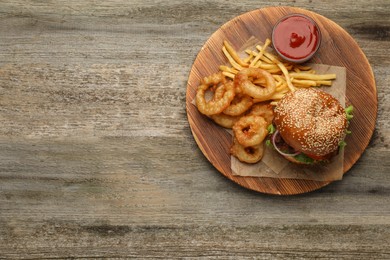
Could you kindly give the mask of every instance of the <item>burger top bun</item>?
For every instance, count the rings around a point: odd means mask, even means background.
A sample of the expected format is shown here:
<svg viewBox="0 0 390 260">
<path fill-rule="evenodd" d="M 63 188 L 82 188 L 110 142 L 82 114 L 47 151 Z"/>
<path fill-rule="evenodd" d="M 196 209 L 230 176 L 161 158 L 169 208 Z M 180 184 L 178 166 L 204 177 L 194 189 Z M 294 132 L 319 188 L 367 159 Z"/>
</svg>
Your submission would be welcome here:
<svg viewBox="0 0 390 260">
<path fill-rule="evenodd" d="M 300 89 L 285 95 L 278 103 L 274 112 L 275 114 L 274 123 L 284 141 L 296 150 L 309 155 L 318 156 L 324 156 L 337 150 L 340 142 L 344 139 L 347 127 L 347 120 L 345 111 L 337 99 L 325 92 L 318 89 L 310 88 L 305 89 Z"/>
</svg>

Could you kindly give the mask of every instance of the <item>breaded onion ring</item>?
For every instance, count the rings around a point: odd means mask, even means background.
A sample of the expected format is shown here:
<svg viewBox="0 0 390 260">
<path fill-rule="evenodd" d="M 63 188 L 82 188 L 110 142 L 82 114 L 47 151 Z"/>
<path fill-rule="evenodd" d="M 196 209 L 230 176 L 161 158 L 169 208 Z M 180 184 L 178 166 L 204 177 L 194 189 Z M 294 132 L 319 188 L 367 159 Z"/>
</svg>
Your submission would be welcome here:
<svg viewBox="0 0 390 260">
<path fill-rule="evenodd" d="M 250 110 L 249 109 L 248 115 L 255 115 L 263 117 L 266 121 L 268 126 L 269 125 L 272 123 L 274 117 L 273 106 L 268 103 L 258 103 L 254 105 L 253 105 Z"/>
<path fill-rule="evenodd" d="M 263 143 L 253 146 L 245 147 L 240 144 L 235 137 L 233 140 L 233 144 L 231 147 L 230 151 L 232 155 L 242 162 L 249 163 L 256 163 L 262 159 L 264 152 L 264 145 Z"/>
<path fill-rule="evenodd" d="M 223 111 L 224 114 L 233 116 L 237 116 L 242 114 L 245 112 L 252 106 L 253 102 L 252 98 L 250 96 L 241 94 L 236 94 L 236 95 L 229 106 Z"/>
<path fill-rule="evenodd" d="M 239 120 L 240 117 L 238 116 L 233 116 L 227 115 L 223 113 L 219 113 L 221 114 L 211 115 L 210 117 L 214 122 L 221 126 L 225 128 L 231 129 L 235 123 Z"/>
<path fill-rule="evenodd" d="M 251 115 L 249 116 L 243 116 L 234 124 L 232 128 L 235 136 L 237 140 L 241 145 L 245 147 L 254 146 L 260 144 L 268 134 L 267 127 L 267 123 L 264 118 L 260 116 Z"/>
<path fill-rule="evenodd" d="M 234 84 L 230 81 L 226 81 L 225 76 L 221 73 L 217 73 L 203 79 L 202 84 L 198 86 L 196 97 L 196 104 L 198 109 L 202 114 L 209 115 L 219 114 L 220 113 L 229 106 L 235 95 Z M 217 99 L 215 98 L 209 101 L 206 101 L 205 96 L 205 92 L 211 87 L 221 84 L 226 88 L 222 97 Z"/>
<path fill-rule="evenodd" d="M 215 92 L 214 93 L 212 100 L 214 101 L 217 101 L 221 99 L 224 95 L 226 91 L 226 87 L 224 83 L 223 85 L 217 86 L 214 87 L 214 90 L 210 89 Z M 229 84 L 231 84 L 230 82 Z"/>
<path fill-rule="evenodd" d="M 269 98 L 273 95 L 276 89 L 276 83 L 272 75 L 268 72 L 262 69 L 256 68 L 247 68 L 242 70 L 237 73 L 234 79 L 234 83 L 237 88 L 241 89 L 243 93 L 261 101 L 267 100 Z M 265 79 L 265 87 L 259 86 L 252 82 L 258 79 Z"/>
</svg>

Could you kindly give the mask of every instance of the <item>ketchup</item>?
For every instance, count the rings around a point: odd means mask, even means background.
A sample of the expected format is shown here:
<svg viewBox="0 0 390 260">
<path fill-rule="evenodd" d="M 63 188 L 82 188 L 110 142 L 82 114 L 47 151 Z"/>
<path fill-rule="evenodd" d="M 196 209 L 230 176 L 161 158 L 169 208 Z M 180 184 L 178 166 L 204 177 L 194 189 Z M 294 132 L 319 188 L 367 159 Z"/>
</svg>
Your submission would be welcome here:
<svg viewBox="0 0 390 260">
<path fill-rule="evenodd" d="M 318 49 L 320 42 L 320 32 L 314 21 L 307 17 L 299 14 L 294 14 L 281 19 L 274 28 L 272 38 L 274 47 L 279 54 L 284 58 L 291 61 L 300 62 L 308 60 Z"/>
</svg>

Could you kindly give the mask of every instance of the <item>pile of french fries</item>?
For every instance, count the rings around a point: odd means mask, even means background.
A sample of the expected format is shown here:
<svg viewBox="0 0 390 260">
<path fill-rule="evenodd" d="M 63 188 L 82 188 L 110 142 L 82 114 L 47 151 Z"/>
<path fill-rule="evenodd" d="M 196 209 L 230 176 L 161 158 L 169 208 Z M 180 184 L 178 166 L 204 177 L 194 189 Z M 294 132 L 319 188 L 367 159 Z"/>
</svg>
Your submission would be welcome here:
<svg viewBox="0 0 390 260">
<path fill-rule="evenodd" d="M 332 86 L 332 80 L 336 79 L 336 74 L 317 74 L 310 66 L 306 66 L 283 61 L 278 57 L 267 50 L 267 49 L 271 43 L 271 39 L 267 39 L 263 45 L 256 45 L 254 50 L 248 49 L 244 50 L 247 57 L 243 58 L 240 57 L 237 52 L 228 41 L 224 41 L 222 50 L 231 65 L 221 65 L 219 68 L 225 76 L 234 79 L 235 75 L 242 69 L 251 67 L 260 68 L 267 71 L 272 74 L 276 82 L 276 92 L 270 98 L 270 102 L 272 105 L 276 105 L 278 100 L 280 100 L 287 92 L 294 91 L 298 88 L 303 88 L 323 86 Z M 254 81 L 254 84 L 261 86 L 265 84 L 261 79 Z"/>
</svg>

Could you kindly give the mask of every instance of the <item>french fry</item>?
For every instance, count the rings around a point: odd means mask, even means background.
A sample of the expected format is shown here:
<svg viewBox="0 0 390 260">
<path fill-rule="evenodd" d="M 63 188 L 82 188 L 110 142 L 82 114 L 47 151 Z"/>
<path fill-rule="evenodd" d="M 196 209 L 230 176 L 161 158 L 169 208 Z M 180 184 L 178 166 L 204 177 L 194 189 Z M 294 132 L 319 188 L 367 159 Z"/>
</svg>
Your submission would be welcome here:
<svg viewBox="0 0 390 260">
<path fill-rule="evenodd" d="M 318 80 L 320 81 L 316 81 L 316 86 L 330 86 L 332 85 L 332 81 L 330 80 Z"/>
<path fill-rule="evenodd" d="M 246 49 L 245 52 L 246 53 L 249 55 L 256 56 L 258 53 L 252 50 L 248 49 Z"/>
<path fill-rule="evenodd" d="M 295 79 L 299 79 L 316 80 L 332 80 L 336 79 L 336 74 L 324 74 L 318 75 L 320 74 L 302 73 L 290 73 L 289 77 L 294 77 Z"/>
<path fill-rule="evenodd" d="M 235 75 L 234 73 L 224 71 L 221 73 L 227 77 L 232 78 L 230 79 L 234 79 Z"/>
<path fill-rule="evenodd" d="M 237 53 L 234 49 L 230 44 L 229 42 L 225 40 L 224 43 L 224 45 L 226 49 L 234 60 L 241 66 L 244 67 L 248 67 L 248 64 L 241 60 L 241 59 Z"/>
<path fill-rule="evenodd" d="M 277 82 L 276 91 L 276 92 L 280 92 L 286 90 L 288 90 L 287 84 L 283 82 L 279 82 L 278 84 Z"/>
<path fill-rule="evenodd" d="M 264 69 L 267 70 L 274 69 L 278 68 L 278 66 L 274 64 L 271 64 L 259 62 L 260 63 L 255 64 L 257 65 L 253 67 Z"/>
<path fill-rule="evenodd" d="M 267 38 L 264 45 L 259 53 L 255 57 L 252 61 L 249 66 L 252 67 L 256 64 L 264 53 L 267 47 L 270 45 L 271 41 Z"/>
<path fill-rule="evenodd" d="M 222 65 L 218 68 L 222 71 L 229 72 L 229 73 L 236 74 L 238 73 L 238 70 L 235 69 L 224 65 Z"/>
<path fill-rule="evenodd" d="M 236 69 L 240 71 L 241 70 L 244 68 L 236 62 L 224 46 L 222 49 L 223 52 L 229 61 L 232 66 Z"/>
<path fill-rule="evenodd" d="M 280 68 L 284 75 L 285 76 L 287 85 L 290 90 L 290 91 L 294 92 L 296 90 L 291 81 L 287 70 L 285 66 L 280 62 L 277 62 L 277 64 Z"/>
<path fill-rule="evenodd" d="M 285 83 L 286 82 L 284 78 L 280 75 L 273 75 L 274 79 L 279 82 L 284 82 Z"/>
<path fill-rule="evenodd" d="M 280 62 L 280 59 L 268 52 L 264 51 L 264 56 L 271 61 L 274 62 L 274 60 L 276 60 Z M 264 48 L 263 47 L 259 45 L 256 45 L 256 49 L 260 51 Z"/>
<path fill-rule="evenodd" d="M 246 63 L 249 63 L 254 57 L 253 53 L 249 53 L 248 55 L 250 55 L 248 57 L 244 59 L 245 64 Z"/>
<path fill-rule="evenodd" d="M 266 57 L 265 53 L 264 55 L 260 57 L 260 61 L 261 60 L 269 64 L 270 64 L 274 63 L 267 57 Z"/>
<path fill-rule="evenodd" d="M 257 56 L 259 54 L 258 52 L 247 49 L 244 51 L 249 55 Z M 270 64 L 274 63 L 268 58 L 263 55 L 263 56 L 260 57 L 260 60 L 265 62 L 269 64 Z M 261 46 L 260 47 L 261 49 Z"/>
<path fill-rule="evenodd" d="M 267 70 L 267 71 L 272 74 L 276 74 L 281 72 L 281 69 L 278 67 L 273 69 Z"/>
<path fill-rule="evenodd" d="M 316 81 L 312 80 L 301 80 L 293 78 L 292 80 L 291 80 L 294 85 L 295 85 L 295 84 L 304 86 L 308 87 L 312 87 L 317 86 L 317 85 Z"/>
</svg>

